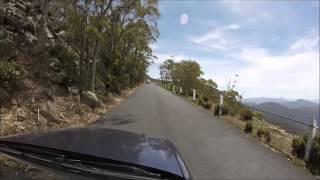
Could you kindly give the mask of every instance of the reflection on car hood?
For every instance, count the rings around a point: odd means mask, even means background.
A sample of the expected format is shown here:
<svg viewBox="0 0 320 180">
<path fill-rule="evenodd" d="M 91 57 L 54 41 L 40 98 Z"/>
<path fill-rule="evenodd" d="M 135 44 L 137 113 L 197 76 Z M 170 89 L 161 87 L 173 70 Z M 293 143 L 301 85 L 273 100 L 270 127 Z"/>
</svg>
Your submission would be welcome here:
<svg viewBox="0 0 320 180">
<path fill-rule="evenodd" d="M 158 169 L 172 173 L 183 177 L 183 173 L 180 168 L 181 160 L 172 143 L 165 139 L 151 138 L 141 134 L 137 134 L 120 130 L 101 128 L 77 128 L 73 129 L 68 129 L 42 133 L 33 133 L 1 138 L 1 140 L 35 145 L 53 148 L 68 151 L 84 154 L 120 161 L 130 163 L 137 164 Z"/>
</svg>

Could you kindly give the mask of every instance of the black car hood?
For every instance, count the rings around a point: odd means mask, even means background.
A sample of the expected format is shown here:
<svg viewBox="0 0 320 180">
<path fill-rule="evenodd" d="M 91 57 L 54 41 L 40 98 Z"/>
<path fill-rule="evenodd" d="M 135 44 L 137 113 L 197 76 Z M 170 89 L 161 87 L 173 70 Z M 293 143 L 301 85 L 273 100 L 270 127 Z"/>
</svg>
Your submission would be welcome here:
<svg viewBox="0 0 320 180">
<path fill-rule="evenodd" d="M 42 133 L 34 133 L 8 137 L 0 138 L 1 140 L 28 144 L 47 147 L 67 151 L 115 160 L 150 167 L 172 173 L 182 177 L 185 177 L 185 167 L 176 149 L 172 143 L 165 139 L 147 137 L 141 134 L 137 134 L 120 130 L 101 128 L 77 128 L 73 129 L 68 129 Z"/>
</svg>

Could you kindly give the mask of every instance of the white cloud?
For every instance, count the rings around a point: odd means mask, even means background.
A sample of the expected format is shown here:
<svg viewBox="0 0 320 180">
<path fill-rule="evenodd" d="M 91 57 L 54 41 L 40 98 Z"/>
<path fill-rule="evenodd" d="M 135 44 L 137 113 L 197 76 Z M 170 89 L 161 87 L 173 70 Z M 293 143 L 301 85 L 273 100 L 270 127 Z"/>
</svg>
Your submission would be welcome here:
<svg viewBox="0 0 320 180">
<path fill-rule="evenodd" d="M 298 95 L 302 98 L 307 98 L 309 99 L 318 98 L 319 92 L 319 53 L 314 51 L 308 51 L 295 54 L 286 54 L 279 56 L 272 56 L 264 49 L 244 49 L 241 53 L 239 59 L 247 63 L 247 66 L 239 70 L 240 79 L 239 90 L 251 96 L 266 96 L 294 98 L 299 98 Z"/>
<path fill-rule="evenodd" d="M 230 24 L 230 25 L 219 27 L 212 30 L 202 35 L 195 37 L 193 37 L 189 38 L 190 41 L 196 44 L 203 46 L 203 48 L 215 49 L 222 50 L 228 50 L 230 47 L 230 41 L 227 37 L 226 35 L 227 31 L 229 31 L 236 30 L 240 28 L 240 25 L 238 24 Z"/>
<path fill-rule="evenodd" d="M 265 2 L 267 1 L 251 1 L 231 0 L 224 0 L 226 1 L 221 1 L 222 6 L 227 10 L 228 10 L 236 16 L 239 17 L 243 18 L 247 18 L 245 22 L 250 23 L 256 22 L 259 20 L 263 20 L 270 21 L 273 19 L 273 15 L 269 12 L 270 10 L 266 8 L 267 3 Z"/>
<path fill-rule="evenodd" d="M 185 13 L 181 15 L 180 18 L 180 24 L 184 25 L 188 23 L 189 19 L 188 14 Z"/>
<path fill-rule="evenodd" d="M 318 49 L 319 51 L 319 31 L 314 29 L 312 30 L 302 37 L 298 38 L 290 47 L 290 50 L 311 50 Z"/>
<path fill-rule="evenodd" d="M 224 29 L 231 29 L 235 30 L 240 28 L 240 25 L 238 24 L 232 24 L 228 26 Z"/>
<path fill-rule="evenodd" d="M 176 61 L 180 61 L 184 59 L 188 59 L 187 58 L 185 55 L 181 54 L 177 54 L 161 53 L 157 53 L 157 52 L 153 54 L 158 57 L 157 58 L 155 61 L 155 63 L 160 64 L 164 62 L 165 60 L 170 59 L 174 59 Z"/>
<path fill-rule="evenodd" d="M 150 44 L 150 49 L 151 47 L 152 51 L 156 51 L 154 50 L 158 49 L 158 45 L 153 43 L 154 44 Z"/>
</svg>

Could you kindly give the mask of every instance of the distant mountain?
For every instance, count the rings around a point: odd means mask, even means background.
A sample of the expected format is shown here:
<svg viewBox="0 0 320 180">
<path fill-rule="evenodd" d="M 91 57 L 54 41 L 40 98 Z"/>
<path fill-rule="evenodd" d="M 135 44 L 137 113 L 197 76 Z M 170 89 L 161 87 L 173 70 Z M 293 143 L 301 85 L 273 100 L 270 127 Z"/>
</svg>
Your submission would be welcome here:
<svg viewBox="0 0 320 180">
<path fill-rule="evenodd" d="M 314 102 L 306 100 L 300 99 L 299 99 L 295 101 L 291 101 L 283 104 L 287 107 L 290 108 L 308 107 L 313 107 L 318 106 L 318 104 Z"/>
<path fill-rule="evenodd" d="M 286 103 L 287 105 L 277 103 L 273 102 L 267 102 L 256 105 L 254 105 L 254 108 L 257 109 L 267 112 L 271 112 L 269 113 L 263 113 L 266 120 L 272 123 L 277 124 L 282 127 L 289 131 L 295 132 L 303 134 L 304 133 L 309 131 L 308 126 L 305 126 L 298 123 L 296 123 L 287 119 L 287 118 L 302 122 L 307 124 L 311 124 L 311 122 L 314 116 L 319 123 L 319 111 L 320 107 L 318 104 L 303 100 L 296 100 L 298 101 L 288 102 Z M 276 116 L 279 115 L 281 116 Z"/>
<path fill-rule="evenodd" d="M 260 104 L 268 102 L 272 102 L 277 103 L 283 105 L 284 105 L 289 108 L 307 107 L 313 107 L 318 105 L 320 104 L 316 102 L 318 101 L 312 101 L 301 99 L 299 99 L 295 101 L 283 98 L 273 98 L 261 97 L 257 97 L 255 98 L 247 98 L 242 101 L 246 104 L 252 105 L 257 104 L 255 105 Z"/>
<path fill-rule="evenodd" d="M 258 97 L 254 98 L 247 98 L 242 101 L 246 104 L 259 104 L 269 102 L 273 102 L 277 103 L 282 104 L 288 103 L 290 100 L 282 98 L 273 98 L 261 97 Z"/>
</svg>

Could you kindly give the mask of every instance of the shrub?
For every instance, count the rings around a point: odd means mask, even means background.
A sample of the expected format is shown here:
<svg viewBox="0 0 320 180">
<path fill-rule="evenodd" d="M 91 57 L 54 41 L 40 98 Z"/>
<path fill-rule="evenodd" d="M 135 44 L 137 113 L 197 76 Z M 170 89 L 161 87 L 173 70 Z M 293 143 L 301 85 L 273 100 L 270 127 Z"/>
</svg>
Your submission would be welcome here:
<svg viewBox="0 0 320 180">
<path fill-rule="evenodd" d="M 210 101 L 208 100 L 210 99 L 206 96 L 203 96 L 203 100 L 206 102 Z"/>
<path fill-rule="evenodd" d="M 20 88 L 19 84 L 21 79 L 25 78 L 26 74 L 26 72 L 24 68 L 14 62 L 0 62 L 0 83 L 1 81 L 0 87 L 8 91 L 14 91 Z"/>
<path fill-rule="evenodd" d="M 197 104 L 200 106 L 203 106 L 205 103 L 203 99 L 201 98 L 203 97 L 199 97 L 197 100 Z"/>
<path fill-rule="evenodd" d="M 253 126 L 251 121 L 249 122 L 247 122 L 244 130 L 245 133 L 251 133 L 253 130 Z"/>
<path fill-rule="evenodd" d="M 0 60 L 6 60 L 15 55 L 15 46 L 12 35 L 8 34 L 6 31 L 2 31 L 1 29 L 0 34 Z"/>
<path fill-rule="evenodd" d="M 319 136 L 317 137 L 316 137 L 312 145 L 310 153 L 309 160 L 307 163 L 307 167 L 311 169 L 311 171 L 317 171 L 319 174 L 320 170 L 320 136 Z M 298 137 L 293 139 L 292 144 L 292 154 L 296 156 L 301 159 L 303 159 L 305 154 L 306 146 L 308 137 L 309 136 L 305 135 L 302 137 Z"/>
<path fill-rule="evenodd" d="M 306 145 L 306 140 L 305 142 L 304 138 L 300 137 L 296 138 L 293 139 L 291 147 L 292 147 L 292 154 L 293 154 L 300 158 L 303 158 L 305 153 Z"/>
<path fill-rule="evenodd" d="M 257 131 L 257 135 L 260 140 L 264 140 L 269 144 L 271 142 L 272 138 L 270 131 L 262 128 L 259 128 Z"/>
<path fill-rule="evenodd" d="M 263 114 L 259 112 L 254 112 L 254 115 L 257 119 L 262 120 L 263 118 Z"/>
<path fill-rule="evenodd" d="M 56 45 L 52 47 L 49 51 L 51 57 L 54 57 L 58 59 L 60 63 L 56 69 L 62 72 L 66 72 L 66 76 L 65 80 L 63 84 L 66 86 L 72 86 L 78 83 L 78 79 L 79 67 L 78 68 L 79 61 L 79 57 L 77 53 L 69 46 L 65 46 L 65 45 L 61 43 L 57 43 Z"/>
<path fill-rule="evenodd" d="M 261 128 L 260 127 L 257 131 L 257 135 L 260 140 L 263 136 L 265 132 L 265 130 Z"/>
<path fill-rule="evenodd" d="M 204 106 L 205 109 L 211 109 L 211 107 L 212 105 L 210 101 L 209 101 L 205 103 Z"/>
<path fill-rule="evenodd" d="M 214 115 L 218 116 L 219 114 L 220 106 L 221 105 L 217 104 L 214 109 Z M 222 108 L 222 115 L 227 115 L 229 113 L 228 109 L 224 106 Z"/>
<path fill-rule="evenodd" d="M 242 109 L 240 116 L 241 120 L 247 121 L 251 121 L 253 116 L 253 115 L 252 111 L 248 109 L 244 109 L 243 111 Z"/>
<path fill-rule="evenodd" d="M 265 134 L 264 134 L 266 142 L 269 144 L 271 141 L 271 133 L 269 131 L 265 131 Z"/>
<path fill-rule="evenodd" d="M 111 88 L 110 86 L 111 90 L 110 88 L 111 92 L 114 92 L 118 94 L 119 96 L 121 93 L 121 85 L 117 80 L 113 80 L 111 83 Z"/>
<path fill-rule="evenodd" d="M 313 144 L 310 154 L 310 158 L 309 159 L 308 164 L 311 168 L 312 169 L 318 171 L 319 174 L 320 172 L 320 136 L 318 137 L 316 137 Z"/>
</svg>

